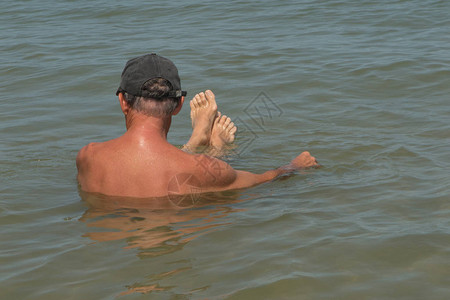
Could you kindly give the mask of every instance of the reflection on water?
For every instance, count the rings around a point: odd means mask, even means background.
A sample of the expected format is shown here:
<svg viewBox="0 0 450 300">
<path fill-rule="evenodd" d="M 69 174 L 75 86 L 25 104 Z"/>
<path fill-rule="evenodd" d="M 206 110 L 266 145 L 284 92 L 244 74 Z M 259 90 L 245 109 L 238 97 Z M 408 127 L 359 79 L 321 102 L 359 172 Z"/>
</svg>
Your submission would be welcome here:
<svg viewBox="0 0 450 300">
<path fill-rule="evenodd" d="M 80 192 L 82 199 L 88 204 L 88 208 L 80 219 L 87 224 L 88 228 L 93 229 L 82 235 L 96 242 L 104 242 L 122 240 L 126 242 L 125 249 L 138 248 L 138 257 L 142 259 L 155 257 L 175 252 L 182 249 L 187 243 L 200 236 L 217 230 L 221 227 L 231 224 L 228 215 L 244 210 L 233 208 L 230 204 L 250 199 L 233 190 L 232 192 L 212 193 L 196 195 L 195 207 L 183 208 L 175 206 L 169 198 L 151 198 L 145 199 L 122 197 L 116 197 Z M 138 282 L 127 287 L 128 290 L 120 295 L 137 292 L 142 293 L 148 293 L 154 291 L 161 291 L 172 288 L 161 286 L 157 283 L 162 279 L 190 269 L 188 265 L 160 273 L 147 276 L 144 282 Z"/>
<path fill-rule="evenodd" d="M 150 299 L 222 299 L 450 299 L 450 187 L 449 22 L 450 0 L 390 1 L 259 1 L 209 2 L 193 0 L 143 4 L 132 0 L 99 7 L 97 1 L 64 1 L 32 0 L 2 2 L 2 50 L 0 118 L 0 299 L 112 299 L 123 291 L 135 299 L 152 290 Z M 233 118 L 238 127 L 238 155 L 231 164 L 238 169 L 259 172 L 287 163 L 299 151 L 310 150 L 325 168 L 252 189 L 265 194 L 245 203 L 232 203 L 247 196 L 201 196 L 220 199 L 215 204 L 198 203 L 196 198 L 178 202 L 101 198 L 79 204 L 75 160 L 78 150 L 89 142 L 110 140 L 122 134 L 125 129 L 115 94 L 126 59 L 154 51 L 174 61 L 180 71 L 181 80 L 190 97 L 206 89 L 214 90 L 221 112 Z M 169 141 L 182 146 L 191 132 L 188 103 L 173 120 Z M 270 97 L 281 110 L 266 109 L 260 92 Z M 177 184 L 167 190 L 177 194 Z"/>
<path fill-rule="evenodd" d="M 127 291 L 120 293 L 120 296 L 126 295 L 134 293 L 141 293 L 145 294 L 156 291 L 163 291 L 170 290 L 173 286 L 163 286 L 157 283 L 159 281 L 167 277 L 170 277 L 183 271 L 192 269 L 189 267 L 181 267 L 183 268 L 178 268 L 170 271 L 148 276 L 145 282 L 139 282 L 132 285 L 127 286 Z"/>
</svg>

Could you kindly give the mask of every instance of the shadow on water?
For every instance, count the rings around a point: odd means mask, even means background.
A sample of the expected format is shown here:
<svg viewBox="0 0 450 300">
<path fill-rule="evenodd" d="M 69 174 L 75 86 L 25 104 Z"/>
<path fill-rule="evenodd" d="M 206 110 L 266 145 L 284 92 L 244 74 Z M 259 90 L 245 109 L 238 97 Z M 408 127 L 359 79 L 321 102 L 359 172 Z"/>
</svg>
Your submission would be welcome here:
<svg viewBox="0 0 450 300">
<path fill-rule="evenodd" d="M 137 249 L 137 256 L 141 259 L 160 257 L 182 250 L 190 241 L 228 225 L 232 224 L 229 215 L 238 212 L 245 211 L 245 209 L 232 207 L 237 203 L 255 198 L 257 195 L 244 194 L 239 191 L 232 191 L 217 193 L 208 193 L 193 195 L 185 195 L 175 199 L 167 197 L 153 198 L 138 198 L 116 197 L 87 193 L 80 191 L 81 198 L 89 206 L 79 220 L 86 223 L 90 230 L 83 235 L 96 242 L 122 241 L 126 243 L 125 249 Z M 189 265 L 147 276 L 144 282 L 139 282 L 127 287 L 127 291 L 121 293 L 121 295 L 136 293 L 148 293 L 167 290 L 173 288 L 158 285 L 159 280 L 190 269 Z M 183 199 L 191 199 L 195 197 L 195 204 L 185 207 L 176 206 L 176 203 L 183 203 Z"/>
</svg>

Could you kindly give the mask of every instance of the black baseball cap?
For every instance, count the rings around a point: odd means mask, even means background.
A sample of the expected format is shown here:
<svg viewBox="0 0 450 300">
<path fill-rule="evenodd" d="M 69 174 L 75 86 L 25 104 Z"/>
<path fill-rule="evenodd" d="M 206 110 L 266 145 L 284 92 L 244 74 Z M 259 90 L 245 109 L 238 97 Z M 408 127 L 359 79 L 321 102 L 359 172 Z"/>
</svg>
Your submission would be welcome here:
<svg viewBox="0 0 450 300">
<path fill-rule="evenodd" d="M 127 62 L 122 73 L 120 85 L 116 93 L 117 96 L 121 92 L 126 92 L 129 94 L 140 97 L 146 97 L 146 91 L 141 89 L 148 80 L 156 78 L 163 78 L 170 82 L 172 86 L 172 90 L 168 92 L 167 96 L 177 98 L 182 96 L 186 96 L 187 92 L 181 90 L 181 84 L 177 69 L 173 62 L 168 59 L 153 53 L 131 59 Z"/>
</svg>

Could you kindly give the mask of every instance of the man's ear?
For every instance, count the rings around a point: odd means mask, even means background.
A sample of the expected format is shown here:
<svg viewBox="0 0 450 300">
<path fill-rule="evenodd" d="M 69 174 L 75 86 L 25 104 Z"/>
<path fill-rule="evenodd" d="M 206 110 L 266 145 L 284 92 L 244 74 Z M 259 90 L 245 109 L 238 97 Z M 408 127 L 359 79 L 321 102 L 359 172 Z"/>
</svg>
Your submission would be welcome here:
<svg viewBox="0 0 450 300">
<path fill-rule="evenodd" d="M 185 98 L 186 97 L 182 96 L 180 101 L 178 105 L 175 109 L 173 113 L 171 114 L 173 115 L 177 115 L 180 111 L 183 105 Z"/>
<path fill-rule="evenodd" d="M 128 114 L 131 108 L 127 101 L 126 101 L 124 96 L 123 93 L 120 92 L 118 96 L 120 105 L 123 112 L 125 116 Z"/>
</svg>

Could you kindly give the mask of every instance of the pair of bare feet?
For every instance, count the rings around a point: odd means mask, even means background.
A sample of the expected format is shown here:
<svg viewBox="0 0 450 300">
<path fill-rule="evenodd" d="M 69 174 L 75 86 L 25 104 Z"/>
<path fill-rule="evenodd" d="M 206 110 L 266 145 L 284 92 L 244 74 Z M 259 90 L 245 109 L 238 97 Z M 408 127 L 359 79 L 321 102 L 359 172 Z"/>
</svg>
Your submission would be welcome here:
<svg viewBox="0 0 450 300">
<path fill-rule="evenodd" d="M 207 91 L 196 94 L 190 102 L 191 111 L 190 116 L 191 116 L 193 132 L 190 139 L 183 149 L 193 152 L 205 152 L 210 155 L 217 156 L 223 155 L 228 148 L 233 144 L 237 128 L 228 116 L 221 114 L 218 110 L 217 104 L 215 100 L 215 96 L 211 90 L 207 90 Z"/>
</svg>

